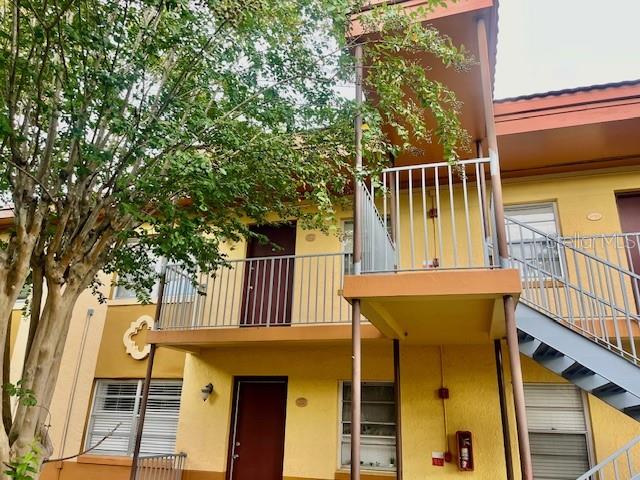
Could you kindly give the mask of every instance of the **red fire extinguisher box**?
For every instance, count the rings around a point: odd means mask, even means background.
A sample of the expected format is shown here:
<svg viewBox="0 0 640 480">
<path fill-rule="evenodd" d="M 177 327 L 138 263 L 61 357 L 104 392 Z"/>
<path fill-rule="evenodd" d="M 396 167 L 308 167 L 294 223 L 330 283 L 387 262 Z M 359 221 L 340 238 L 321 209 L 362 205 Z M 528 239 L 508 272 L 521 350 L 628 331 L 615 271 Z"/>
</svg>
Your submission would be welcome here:
<svg viewBox="0 0 640 480">
<path fill-rule="evenodd" d="M 474 471 L 474 463 L 473 446 L 472 435 L 470 431 L 456 431 L 456 439 L 458 462 L 458 467 L 460 471 Z"/>
</svg>

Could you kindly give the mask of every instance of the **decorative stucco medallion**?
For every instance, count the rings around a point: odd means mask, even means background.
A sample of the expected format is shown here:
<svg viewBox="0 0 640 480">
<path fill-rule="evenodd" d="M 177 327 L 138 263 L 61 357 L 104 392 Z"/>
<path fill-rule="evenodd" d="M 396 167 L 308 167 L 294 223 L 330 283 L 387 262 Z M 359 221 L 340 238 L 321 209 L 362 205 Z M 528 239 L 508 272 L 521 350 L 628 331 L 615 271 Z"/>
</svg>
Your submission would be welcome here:
<svg viewBox="0 0 640 480">
<path fill-rule="evenodd" d="M 125 332 L 123 338 L 123 342 L 125 347 L 126 353 L 136 360 L 143 360 L 150 354 L 150 344 L 146 344 L 141 349 L 134 338 L 143 328 L 150 330 L 153 323 L 153 318 L 147 315 L 143 315 L 131 323 L 129 327 Z"/>
</svg>

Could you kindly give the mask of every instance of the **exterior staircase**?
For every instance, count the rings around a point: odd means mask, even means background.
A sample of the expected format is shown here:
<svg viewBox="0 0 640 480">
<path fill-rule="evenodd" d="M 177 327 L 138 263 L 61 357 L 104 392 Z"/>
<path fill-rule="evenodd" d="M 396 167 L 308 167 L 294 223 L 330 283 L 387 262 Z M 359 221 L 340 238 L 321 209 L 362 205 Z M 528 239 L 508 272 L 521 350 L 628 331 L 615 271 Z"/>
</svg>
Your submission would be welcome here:
<svg viewBox="0 0 640 480">
<path fill-rule="evenodd" d="M 596 255 L 569 241 L 547 234 L 511 218 L 506 219 L 510 255 L 509 266 L 520 270 L 523 288 L 516 311 L 520 351 L 540 364 L 636 420 L 640 421 L 640 358 L 637 350 L 640 346 L 640 321 L 639 306 L 640 276 L 626 265 L 627 254 L 618 256 L 622 261 L 614 262 Z M 639 454 L 640 437 L 633 440 L 577 480 L 625 479 L 640 478 L 640 472 L 631 458 Z"/>
<path fill-rule="evenodd" d="M 523 284 L 522 294 L 516 311 L 521 353 L 529 357 L 583 389 L 640 421 L 640 358 L 637 351 L 640 332 L 640 316 L 637 311 L 636 298 L 640 277 L 626 267 L 596 256 L 555 236 L 546 234 L 509 217 L 507 227 L 511 266 L 520 270 Z"/>
</svg>

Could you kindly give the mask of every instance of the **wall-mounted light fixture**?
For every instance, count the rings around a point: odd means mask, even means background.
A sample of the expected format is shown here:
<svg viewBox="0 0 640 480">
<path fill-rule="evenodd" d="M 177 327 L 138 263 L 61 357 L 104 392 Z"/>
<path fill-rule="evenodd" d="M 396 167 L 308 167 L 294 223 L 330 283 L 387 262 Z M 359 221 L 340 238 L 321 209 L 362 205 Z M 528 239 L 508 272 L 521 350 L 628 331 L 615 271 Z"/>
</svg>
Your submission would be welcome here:
<svg viewBox="0 0 640 480">
<path fill-rule="evenodd" d="M 213 392 L 214 388 L 211 382 L 207 384 L 201 390 L 201 397 L 203 401 L 206 401 Z"/>
</svg>

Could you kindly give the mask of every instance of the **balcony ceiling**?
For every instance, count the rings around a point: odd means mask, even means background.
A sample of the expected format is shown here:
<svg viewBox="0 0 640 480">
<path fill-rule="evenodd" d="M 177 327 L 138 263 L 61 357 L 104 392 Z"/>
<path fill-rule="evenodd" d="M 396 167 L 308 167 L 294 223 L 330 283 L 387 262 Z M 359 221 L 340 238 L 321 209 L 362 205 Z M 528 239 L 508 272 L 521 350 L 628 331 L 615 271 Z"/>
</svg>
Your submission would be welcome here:
<svg viewBox="0 0 640 480">
<path fill-rule="evenodd" d="M 479 64 L 475 63 L 467 72 L 457 72 L 452 68 L 447 69 L 432 56 L 425 56 L 419 60 L 424 67 L 430 69 L 429 78 L 441 82 L 454 91 L 463 105 L 461 119 L 472 140 L 469 151 L 461 155 L 464 159 L 477 157 L 474 141 L 483 138 L 485 134 Z M 495 66 L 496 15 L 492 0 L 467 0 L 451 6 L 447 11 L 449 15 L 441 16 L 444 11 L 424 23 L 433 25 L 442 33 L 451 37 L 456 45 L 463 45 L 477 62 L 478 56 L 478 45 L 476 23 L 479 17 L 484 16 L 488 21 L 490 41 L 489 50 L 492 60 L 491 71 Z M 420 142 L 415 145 L 417 151 L 413 153 L 403 153 L 395 161 L 396 166 L 443 161 L 442 149 L 435 138 L 433 143 Z M 390 127 L 385 130 L 393 142 L 399 142 L 398 138 Z M 427 122 L 434 128 L 435 124 L 431 118 Z M 409 6 L 420 2 L 403 2 Z"/>
</svg>

